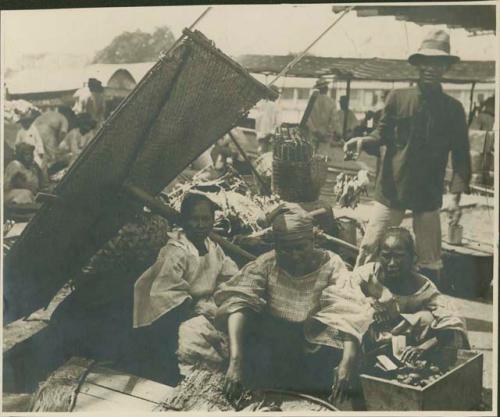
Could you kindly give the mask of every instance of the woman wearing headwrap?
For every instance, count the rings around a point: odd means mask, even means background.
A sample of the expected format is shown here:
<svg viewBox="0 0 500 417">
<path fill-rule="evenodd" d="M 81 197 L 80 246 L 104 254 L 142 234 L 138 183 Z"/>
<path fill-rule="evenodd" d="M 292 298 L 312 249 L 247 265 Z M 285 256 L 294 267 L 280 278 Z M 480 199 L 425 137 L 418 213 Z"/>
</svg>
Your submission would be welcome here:
<svg viewBox="0 0 500 417">
<path fill-rule="evenodd" d="M 365 330 L 352 323 L 348 317 L 334 323 L 322 314 L 322 310 L 330 306 L 324 303 L 324 295 L 347 271 L 341 257 L 331 252 L 318 249 L 314 246 L 312 219 L 297 204 L 287 204 L 282 212 L 277 212 L 272 222 L 275 250 L 267 253 L 247 265 L 215 293 L 215 299 L 218 306 L 217 320 L 220 325 L 227 326 L 229 337 L 229 362 L 224 389 L 229 399 L 236 400 L 244 388 L 275 388 L 314 393 L 320 396 L 330 395 L 335 378 L 334 395 L 342 397 L 346 394 L 353 372 L 358 345 Z M 334 367 L 338 364 L 338 371 L 334 376 Z"/>
</svg>

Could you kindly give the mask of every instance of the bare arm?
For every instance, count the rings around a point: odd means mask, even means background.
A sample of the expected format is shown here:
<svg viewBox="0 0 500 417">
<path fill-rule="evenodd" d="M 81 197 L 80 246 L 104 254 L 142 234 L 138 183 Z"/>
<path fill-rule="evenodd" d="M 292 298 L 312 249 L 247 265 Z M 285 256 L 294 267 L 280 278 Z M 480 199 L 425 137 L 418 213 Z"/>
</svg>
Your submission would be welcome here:
<svg viewBox="0 0 500 417">
<path fill-rule="evenodd" d="M 351 387 L 352 381 L 354 374 L 356 362 L 358 356 L 359 342 L 352 337 L 346 335 L 343 347 L 343 355 L 335 374 L 334 379 L 334 384 L 332 388 L 332 401 L 338 400 L 342 401 L 348 398 L 348 393 Z"/>
<path fill-rule="evenodd" d="M 370 151 L 388 143 L 392 138 L 394 132 L 395 116 L 396 101 L 394 93 L 390 93 L 388 97 L 380 120 L 375 130 L 369 135 L 365 136 L 355 137 L 346 142 L 344 149 L 344 153 L 352 152 L 356 152 L 355 158 L 363 151 Z"/>
<path fill-rule="evenodd" d="M 239 310 L 229 315 L 228 320 L 228 329 L 230 356 L 229 365 L 224 384 L 224 392 L 230 401 L 236 401 L 241 397 L 243 390 L 243 361 L 244 357 L 243 346 L 244 333 L 249 314 L 244 310 Z"/>
</svg>

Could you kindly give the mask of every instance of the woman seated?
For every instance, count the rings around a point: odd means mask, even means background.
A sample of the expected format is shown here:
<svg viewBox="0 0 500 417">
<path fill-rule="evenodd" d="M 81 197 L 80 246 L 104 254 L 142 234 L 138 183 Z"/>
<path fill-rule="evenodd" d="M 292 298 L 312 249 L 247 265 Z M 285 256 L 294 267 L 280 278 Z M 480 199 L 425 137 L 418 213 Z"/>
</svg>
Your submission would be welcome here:
<svg viewBox="0 0 500 417">
<path fill-rule="evenodd" d="M 5 170 L 4 177 L 4 200 L 6 205 L 30 204 L 35 203 L 36 194 L 46 185 L 43 174 L 41 169 L 34 160 L 34 154 L 35 146 L 24 142 L 18 142 L 15 148 L 15 159 L 8 164 Z"/>
<path fill-rule="evenodd" d="M 353 282 L 358 284 L 365 295 L 371 300 L 371 304 L 375 311 L 373 315 L 375 323 L 371 326 L 366 339 L 371 346 L 389 341 L 393 335 L 407 335 L 408 346 L 403 355 L 404 360 L 414 361 L 420 358 L 426 350 L 432 348 L 436 343 L 424 343 L 432 338 L 440 347 L 469 348 L 466 330 L 463 321 L 457 316 L 449 299 L 440 293 L 433 283 L 426 277 L 416 272 L 415 263 L 416 256 L 413 238 L 407 229 L 396 227 L 388 230 L 382 240 L 379 255 L 378 262 L 369 263 L 353 270 Z"/>
<path fill-rule="evenodd" d="M 137 280 L 134 290 L 134 301 L 133 324 L 137 334 L 134 341 L 138 344 L 138 356 L 135 361 L 142 369 L 138 371 L 152 379 L 172 385 L 178 383 L 179 369 L 175 354 L 178 342 L 178 332 L 180 324 L 196 314 L 202 314 L 209 318 L 214 318 L 216 308 L 212 296 L 218 285 L 233 276 L 238 270 L 236 264 L 226 256 L 220 246 L 209 238 L 214 222 L 215 205 L 205 195 L 192 193 L 183 199 L 181 206 L 182 229 L 169 234 L 169 240 L 165 247 L 161 249 L 156 262 Z"/>
<path fill-rule="evenodd" d="M 233 401 L 237 401 L 244 389 L 285 389 L 311 393 L 324 397 L 329 395 L 335 380 L 334 396 L 345 396 L 354 370 L 355 360 L 361 338 L 370 323 L 360 311 L 347 311 L 332 318 L 326 312 L 334 301 L 330 294 L 330 289 L 346 276 L 347 270 L 341 258 L 332 252 L 316 249 L 314 245 L 312 220 L 308 214 L 296 204 L 287 204 L 285 211 L 277 212 L 272 224 L 275 246 L 275 250 L 262 255 L 256 260 L 248 264 L 235 276 L 220 287 L 214 296 L 218 306 L 217 322 L 227 327 L 229 338 L 229 361 L 224 388 L 226 395 Z M 334 369 L 338 365 L 336 376 Z"/>
<path fill-rule="evenodd" d="M 58 156 L 57 164 L 60 166 L 66 166 L 70 165 L 75 161 L 91 139 L 93 138 L 94 130 L 98 124 L 86 113 L 82 113 L 75 117 L 75 126 L 69 131 L 61 142 L 58 147 Z"/>
</svg>

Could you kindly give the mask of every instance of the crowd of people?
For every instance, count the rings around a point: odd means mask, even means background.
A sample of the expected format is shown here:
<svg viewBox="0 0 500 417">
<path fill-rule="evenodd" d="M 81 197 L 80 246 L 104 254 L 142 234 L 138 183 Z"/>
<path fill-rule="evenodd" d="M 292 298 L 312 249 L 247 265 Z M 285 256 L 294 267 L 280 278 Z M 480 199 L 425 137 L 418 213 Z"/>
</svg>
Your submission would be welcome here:
<svg viewBox="0 0 500 417">
<path fill-rule="evenodd" d="M 73 108 L 66 106 L 60 106 L 55 110 L 39 111 L 35 106 L 29 106 L 21 113 L 16 115 L 18 128 L 13 147 L 13 159 L 6 164 L 5 175 L 8 181 L 4 181 L 5 205 L 34 204 L 37 193 L 51 189 L 51 176 L 63 170 L 69 168 L 96 133 L 99 123 L 103 123 L 102 110 L 104 100 L 102 86 L 98 80 L 90 79 L 88 83 L 88 95 L 83 95 L 80 90 L 75 95 L 75 102 Z M 28 171 L 37 172 L 36 181 L 34 176 L 28 175 Z"/>
<path fill-rule="evenodd" d="M 155 262 L 136 279 L 133 290 L 132 329 L 128 329 L 127 351 L 122 359 L 134 363 L 136 374 L 175 386 L 196 366 L 208 366 L 216 372 L 225 371 L 223 391 L 231 401 L 237 402 L 246 389 L 283 389 L 302 392 L 336 400 L 343 399 L 356 391 L 355 379 L 365 354 L 398 335 L 406 335 L 407 346 L 404 356 L 410 363 L 425 357 L 429 348 L 425 342 L 434 337 L 439 348 L 469 348 L 465 326 L 447 297 L 441 295 L 441 238 L 440 211 L 443 201 L 445 168 L 451 151 L 453 166 L 451 218 L 457 223 L 460 218 L 460 195 L 467 192 L 471 174 L 466 116 L 460 103 L 443 92 L 440 83 L 443 75 L 459 58 L 450 54 L 449 37 L 445 31 L 437 31 L 430 34 L 408 61 L 419 70 L 420 80 L 414 87 L 393 91 L 387 96 L 384 109 L 359 122 L 348 106 L 347 97 L 340 97 L 340 111 L 328 94 L 328 82 L 321 78 L 316 85 L 318 93 L 306 121 L 306 133 L 317 149 L 331 141 L 345 141 L 345 151 L 376 152 L 384 148 L 376 184 L 374 208 L 353 270 L 335 251 L 322 248 L 316 244 L 313 216 L 297 203 L 284 203 L 266 217 L 275 248 L 241 267 L 234 262 L 211 237 L 217 205 L 202 193 L 189 193 L 182 201 L 180 227 L 170 233 Z M 16 159 L 6 167 L 5 202 L 31 201 L 38 190 L 43 189 L 45 175 L 57 164 L 70 165 L 89 141 L 98 122 L 85 112 L 72 116 L 61 111 L 23 117 L 16 145 Z M 229 165 L 241 174 L 249 174 L 247 163 L 231 146 L 231 137 L 224 137 L 194 163 L 192 168 L 212 167 L 215 177 Z M 268 119 L 259 121 L 259 137 L 264 151 L 274 135 L 271 126 L 280 122 L 269 103 Z M 407 209 L 412 212 L 415 238 L 400 225 Z"/>
<path fill-rule="evenodd" d="M 447 298 L 440 293 L 441 239 L 439 212 L 444 192 L 444 174 L 449 151 L 452 155 L 454 174 L 450 189 L 454 196 L 449 214 L 458 222 L 460 194 L 467 191 L 470 178 L 470 158 L 465 113 L 460 103 L 444 93 L 440 86 L 442 76 L 459 58 L 449 53 L 449 37 L 445 31 L 436 31 L 427 36 L 418 52 L 409 57 L 409 62 L 419 70 L 420 80 L 414 87 L 390 92 L 377 126 L 369 134 L 346 141 L 345 148 L 361 151 L 384 146 L 385 150 L 375 192 L 376 208 L 368 226 L 354 270 L 350 271 L 338 254 L 315 246 L 312 218 L 299 205 L 287 203 L 268 217 L 274 238 L 274 248 L 239 270 L 209 238 L 214 218 L 214 203 L 201 195 L 186 197 L 183 213 L 183 231 L 163 249 L 157 261 L 136 281 L 134 295 L 134 326 L 154 339 L 163 355 L 151 355 L 155 372 L 164 367 L 160 377 L 163 382 L 173 383 L 167 378 L 176 350 L 182 360 L 198 358 L 190 365 L 220 361 L 227 368 L 223 390 L 232 401 L 240 398 L 245 388 L 281 388 L 341 399 L 349 394 L 362 357 L 368 349 L 401 334 L 406 335 L 408 347 L 404 357 L 413 361 L 425 356 L 428 337 L 435 337 L 440 347 L 468 348 L 464 323 L 456 314 Z M 322 142 L 332 133 L 317 126 L 335 126 L 334 106 L 325 94 L 325 83 L 319 82 L 319 93 L 308 121 L 311 141 Z M 192 333 L 205 331 L 200 340 L 211 341 L 217 346 L 205 346 L 198 355 L 181 355 L 204 344 L 196 341 L 196 336 L 181 329 L 201 314 L 209 324 L 203 327 L 189 327 Z M 399 226 L 406 210 L 413 211 L 415 237 Z M 152 343 L 148 343 L 141 357 L 147 362 Z M 227 340 L 227 350 L 221 348 L 224 336 Z M 182 335 L 174 344 L 172 337 L 177 334 Z M 348 111 L 343 100 L 342 111 Z M 173 356 L 167 360 L 166 351 Z"/>
</svg>

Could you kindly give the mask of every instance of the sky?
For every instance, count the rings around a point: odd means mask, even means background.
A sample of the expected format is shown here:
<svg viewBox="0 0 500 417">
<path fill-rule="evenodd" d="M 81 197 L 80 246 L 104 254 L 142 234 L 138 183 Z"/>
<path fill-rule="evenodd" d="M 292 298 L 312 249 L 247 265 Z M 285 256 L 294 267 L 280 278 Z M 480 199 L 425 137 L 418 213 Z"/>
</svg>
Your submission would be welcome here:
<svg viewBox="0 0 500 417">
<path fill-rule="evenodd" d="M 138 29 L 151 33 L 157 26 L 168 25 L 176 37 L 198 17 L 206 7 L 198 6 L 162 6 L 154 7 L 76 9 L 2 11 L 2 45 L 5 67 L 13 66 L 22 55 L 46 53 L 86 55 L 90 56 L 110 43 L 113 38 L 124 31 L 133 31 Z M 226 53 L 233 56 L 250 53 L 259 54 L 284 54 L 301 51 L 335 20 L 330 4 L 313 5 L 236 5 L 214 6 L 196 28 L 201 31 Z M 397 21 L 392 17 L 359 18 L 351 11 L 309 52 L 320 56 L 406 58 L 409 53 L 417 49 L 423 37 L 429 30 L 445 26 L 419 26 L 410 22 Z M 452 50 L 464 59 L 494 60 L 496 53 L 495 38 L 491 35 L 471 37 L 464 29 L 447 29 L 451 35 Z"/>
</svg>

